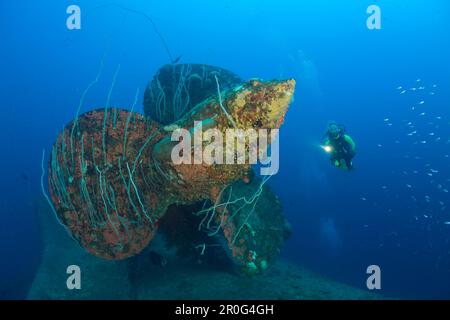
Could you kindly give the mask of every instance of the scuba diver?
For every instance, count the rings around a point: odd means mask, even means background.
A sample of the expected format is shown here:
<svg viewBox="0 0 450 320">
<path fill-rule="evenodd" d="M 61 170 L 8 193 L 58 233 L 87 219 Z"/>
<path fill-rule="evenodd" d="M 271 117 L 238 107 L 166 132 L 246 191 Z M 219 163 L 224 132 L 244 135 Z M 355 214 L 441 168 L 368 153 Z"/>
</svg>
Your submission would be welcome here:
<svg viewBox="0 0 450 320">
<path fill-rule="evenodd" d="M 330 122 L 328 125 L 327 130 L 323 138 L 323 143 L 322 148 L 328 153 L 330 153 L 330 161 L 337 167 L 344 170 L 353 170 L 353 165 L 352 160 L 356 153 L 356 146 L 353 140 L 346 132 L 345 127 L 334 122 Z"/>
</svg>

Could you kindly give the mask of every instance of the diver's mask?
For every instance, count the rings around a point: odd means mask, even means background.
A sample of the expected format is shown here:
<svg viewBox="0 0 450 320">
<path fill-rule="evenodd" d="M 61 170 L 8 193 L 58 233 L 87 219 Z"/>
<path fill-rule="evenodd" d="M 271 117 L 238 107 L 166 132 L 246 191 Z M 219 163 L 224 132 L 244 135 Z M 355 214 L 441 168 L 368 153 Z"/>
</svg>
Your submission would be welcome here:
<svg viewBox="0 0 450 320">
<path fill-rule="evenodd" d="M 341 136 L 342 130 L 335 124 L 330 124 L 328 127 L 328 133 L 331 138 L 337 139 Z"/>
</svg>

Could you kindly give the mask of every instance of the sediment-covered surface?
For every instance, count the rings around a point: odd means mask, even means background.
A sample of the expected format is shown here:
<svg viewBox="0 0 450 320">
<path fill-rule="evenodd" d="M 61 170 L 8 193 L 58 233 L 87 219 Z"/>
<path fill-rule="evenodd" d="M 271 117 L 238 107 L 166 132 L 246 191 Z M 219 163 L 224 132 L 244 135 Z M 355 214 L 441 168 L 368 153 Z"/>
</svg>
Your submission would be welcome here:
<svg viewBox="0 0 450 320">
<path fill-rule="evenodd" d="M 167 255 L 167 264 L 161 266 L 152 259 L 145 256 L 146 252 L 136 260 L 109 261 L 100 259 L 89 254 L 66 235 L 64 230 L 55 220 L 44 202 L 39 209 L 43 228 L 45 248 L 40 268 L 28 295 L 28 299 L 378 299 L 383 297 L 367 291 L 357 289 L 320 276 L 297 265 L 280 259 L 263 274 L 250 277 L 233 271 L 224 266 L 210 264 L 205 262 L 200 264 L 177 258 L 173 255 Z M 67 275 L 66 268 L 74 264 L 81 267 L 81 290 L 69 290 L 66 286 Z"/>
</svg>

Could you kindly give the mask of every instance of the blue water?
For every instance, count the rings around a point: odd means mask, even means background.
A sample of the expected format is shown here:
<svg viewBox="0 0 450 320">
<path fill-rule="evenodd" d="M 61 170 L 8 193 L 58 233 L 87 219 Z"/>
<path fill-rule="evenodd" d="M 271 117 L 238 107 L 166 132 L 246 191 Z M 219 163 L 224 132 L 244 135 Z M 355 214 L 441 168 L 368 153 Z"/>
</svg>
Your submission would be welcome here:
<svg viewBox="0 0 450 320">
<path fill-rule="evenodd" d="M 282 252 L 285 257 L 335 279 L 364 289 L 366 284 L 366 267 L 372 264 L 380 265 L 382 273 L 382 294 L 403 298 L 450 298 L 450 224 L 450 194 L 444 191 L 450 188 L 450 133 L 450 41 L 448 23 L 450 4 L 447 0 L 345 1 L 262 0 L 236 1 L 227 0 L 165 1 L 122 0 L 114 2 L 147 14 L 152 18 L 174 57 L 181 56 L 181 62 L 217 65 L 230 70 L 245 78 L 259 77 L 265 79 L 293 77 L 297 80 L 296 98 L 288 113 L 281 134 L 280 173 L 271 179 L 271 184 L 281 200 L 294 233 Z M 20 1 L 0 1 L 0 101 L 2 113 L 0 118 L 1 172 L 0 195 L 0 298 L 24 298 L 39 264 L 42 250 L 36 203 L 40 196 L 40 164 L 42 148 L 48 150 L 62 127 L 74 117 L 81 93 L 94 78 L 103 56 L 104 71 L 99 81 L 88 94 L 82 111 L 103 106 L 115 71 L 120 64 L 120 71 L 111 99 L 114 106 L 130 107 L 137 87 L 143 92 L 146 84 L 161 65 L 170 62 L 162 43 L 149 21 L 142 16 L 113 6 L 99 7 L 112 1 Z M 326 125 L 331 119 L 343 124 L 358 144 L 354 172 L 343 172 L 333 168 L 319 146 Z M 66 8 L 73 3 L 82 9 L 82 29 L 69 31 L 66 27 Z M 381 7 L 382 30 L 368 30 L 366 26 L 366 8 L 374 3 Z"/>
</svg>

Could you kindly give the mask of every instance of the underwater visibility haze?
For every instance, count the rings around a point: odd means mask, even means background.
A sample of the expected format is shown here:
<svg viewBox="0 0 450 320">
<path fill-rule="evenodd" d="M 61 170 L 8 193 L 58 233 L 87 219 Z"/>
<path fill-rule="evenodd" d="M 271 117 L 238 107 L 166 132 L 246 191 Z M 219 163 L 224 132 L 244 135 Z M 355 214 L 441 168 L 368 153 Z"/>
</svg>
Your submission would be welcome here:
<svg viewBox="0 0 450 320">
<path fill-rule="evenodd" d="M 449 25 L 450 3 L 445 0 L 378 0 L 350 1 L 260 0 L 78 1 L 23 0 L 0 2 L 0 97 L 1 101 L 0 266 L 0 299 L 450 299 L 450 49 Z M 81 270 L 82 278 L 67 278 Z"/>
</svg>

